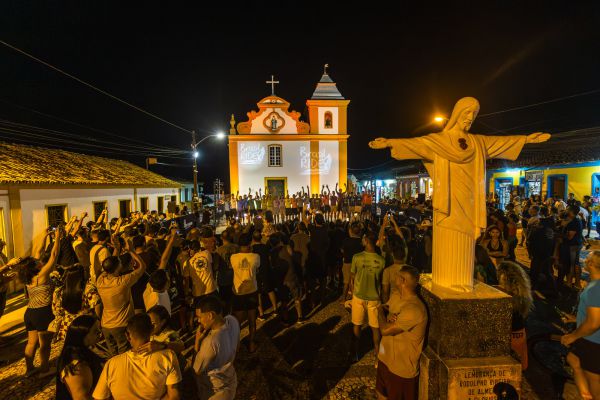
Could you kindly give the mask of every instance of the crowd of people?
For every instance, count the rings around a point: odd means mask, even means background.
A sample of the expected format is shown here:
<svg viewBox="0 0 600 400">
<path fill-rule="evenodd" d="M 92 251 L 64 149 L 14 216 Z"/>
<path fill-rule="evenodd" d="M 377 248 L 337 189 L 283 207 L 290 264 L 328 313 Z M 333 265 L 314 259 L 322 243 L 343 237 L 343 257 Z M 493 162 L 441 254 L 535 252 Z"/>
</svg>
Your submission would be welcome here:
<svg viewBox="0 0 600 400">
<path fill-rule="evenodd" d="M 85 224 L 86 213 L 48 231 L 43 243 L 30 257 L 0 260 L 0 295 L 12 278 L 25 285 L 29 303 L 24 318 L 28 336 L 25 375 L 41 377 L 56 374 L 58 399 L 124 399 L 181 398 L 182 371 L 190 367 L 199 399 L 234 399 L 237 383 L 234 361 L 240 345 L 240 328 L 247 323 L 249 336 L 243 341 L 249 353 L 257 352 L 257 320 L 276 319 L 284 326 L 304 324 L 308 314 L 335 298 L 349 310 L 353 327 L 347 361 L 356 362 L 361 356 L 359 345 L 364 324 L 370 328 L 377 365 L 377 391 L 381 398 L 416 399 L 419 361 L 425 339 L 428 314 L 419 294 L 420 273 L 431 272 L 432 211 L 430 202 L 383 200 L 375 204 L 372 193 L 347 194 L 336 186 L 332 192 L 325 185 L 320 195 L 311 195 L 308 190 L 284 197 L 267 194 L 230 195 L 226 226 L 219 235 L 212 226 L 195 221 L 188 230 L 155 212 L 133 213 L 127 218 L 107 220 L 106 213 Z M 570 198 L 563 208 L 558 201 L 516 198 L 501 211 L 493 200 L 488 203 L 488 227 L 475 248 L 474 278 L 511 294 L 513 301 L 512 346 L 524 369 L 528 366 L 525 323 L 533 304 L 532 291 L 548 292 L 583 285 L 578 255 L 590 231 L 584 205 Z M 598 394 L 600 371 L 591 350 L 598 354 L 600 296 L 594 283 L 600 272 L 600 253 L 593 252 L 584 279 L 590 281 L 583 293 L 585 308 L 577 315 L 578 329 L 563 341 L 573 347 L 568 360 L 578 372 L 580 392 Z M 516 260 L 515 249 L 525 245 L 532 261 L 529 274 Z M 64 342 L 55 367 L 49 361 L 52 341 Z M 186 351 L 182 333 L 195 333 L 191 359 Z M 523 230 L 519 244 L 518 227 Z M 39 365 L 33 364 L 37 352 Z"/>
<path fill-rule="evenodd" d="M 543 199 L 538 194 L 524 200 L 515 195 L 502 211 L 492 197 L 488 203 L 488 229 L 476 248 L 476 277 L 483 282 L 500 287 L 513 296 L 513 318 L 512 347 L 520 356 L 523 367 L 527 368 L 527 350 L 525 336 L 525 321 L 532 308 L 532 293 L 543 299 L 547 298 L 560 299 L 572 293 L 579 293 L 575 317 L 561 312 L 568 322 L 571 318 L 577 327 L 574 331 L 561 337 L 562 344 L 569 347 L 567 361 L 572 368 L 577 389 L 583 399 L 600 399 L 600 289 L 598 282 L 600 271 L 600 250 L 591 250 L 585 262 L 581 262 L 581 250 L 591 248 L 589 240 L 593 231 L 593 220 L 598 217 L 598 205 L 600 197 L 585 196 L 580 202 L 572 192 L 565 201 L 559 197 L 548 197 Z M 530 268 L 527 275 L 521 266 L 513 263 L 517 246 L 524 246 L 530 259 Z M 517 229 L 519 225 L 522 229 L 519 238 Z M 596 221 L 596 235 L 600 228 Z"/>
</svg>

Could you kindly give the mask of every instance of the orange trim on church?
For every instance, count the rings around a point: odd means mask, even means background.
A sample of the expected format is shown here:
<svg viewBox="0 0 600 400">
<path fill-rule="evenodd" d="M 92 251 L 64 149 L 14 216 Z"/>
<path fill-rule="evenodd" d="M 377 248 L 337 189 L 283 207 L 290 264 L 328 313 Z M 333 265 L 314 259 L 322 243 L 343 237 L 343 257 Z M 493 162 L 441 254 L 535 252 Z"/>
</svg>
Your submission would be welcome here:
<svg viewBox="0 0 600 400">
<path fill-rule="evenodd" d="M 289 111 L 290 103 L 283 99 L 277 96 L 267 96 L 258 102 L 257 105 L 260 111 L 251 111 L 247 113 L 248 121 L 238 123 L 237 128 L 237 132 L 241 134 L 250 134 L 253 120 L 254 120 L 263 114 L 268 108 L 276 108 L 281 109 L 282 112 L 287 115 L 295 121 L 296 121 L 297 132 L 300 134 L 309 133 L 310 127 L 308 123 L 300 121 L 301 114 L 296 111 Z M 280 128 L 273 133 L 276 135 Z"/>
<path fill-rule="evenodd" d="M 243 141 L 292 141 L 311 140 L 315 140 L 315 135 L 311 134 L 247 134 L 243 135 L 229 135 L 228 137 L 230 142 Z M 346 141 L 349 137 L 349 135 L 321 134 L 323 135 L 318 135 L 318 140 L 323 141 L 329 140 L 330 141 Z"/>
</svg>

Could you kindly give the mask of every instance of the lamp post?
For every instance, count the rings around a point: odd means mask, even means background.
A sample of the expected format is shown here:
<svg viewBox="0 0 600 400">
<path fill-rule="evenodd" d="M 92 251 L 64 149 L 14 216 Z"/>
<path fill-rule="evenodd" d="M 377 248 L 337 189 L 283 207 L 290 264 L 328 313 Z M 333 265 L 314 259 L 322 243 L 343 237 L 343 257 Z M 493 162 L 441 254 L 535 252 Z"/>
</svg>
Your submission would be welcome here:
<svg viewBox="0 0 600 400">
<path fill-rule="evenodd" d="M 195 131 L 192 131 L 192 142 L 191 147 L 193 151 L 193 157 L 194 161 L 193 166 L 193 200 L 198 200 L 197 176 L 198 172 L 197 165 L 197 160 L 199 153 L 197 150 L 197 146 L 209 138 L 215 137 L 222 140 L 225 136 L 224 132 L 219 132 L 216 134 L 207 135 L 197 142 L 196 141 Z"/>
</svg>

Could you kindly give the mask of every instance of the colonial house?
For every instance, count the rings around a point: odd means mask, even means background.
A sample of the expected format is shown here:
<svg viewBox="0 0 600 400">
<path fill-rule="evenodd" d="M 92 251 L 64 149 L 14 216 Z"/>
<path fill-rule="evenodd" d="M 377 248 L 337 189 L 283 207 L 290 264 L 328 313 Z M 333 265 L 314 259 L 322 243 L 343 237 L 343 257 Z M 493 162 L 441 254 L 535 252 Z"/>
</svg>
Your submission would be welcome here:
<svg viewBox="0 0 600 400">
<path fill-rule="evenodd" d="M 168 202 L 179 202 L 181 184 L 125 161 L 81 154 L 57 149 L 52 149 L 0 142 L 0 237 L 7 242 L 5 252 L 10 257 L 30 254 L 33 241 L 45 233 L 47 229 L 70 219 L 74 215 L 79 216 L 86 211 L 90 219 L 96 219 L 106 207 L 109 218 L 127 216 L 130 211 L 155 210 L 166 213 Z"/>
<path fill-rule="evenodd" d="M 547 143 L 526 146 L 519 158 L 515 161 L 501 160 L 491 160 L 488 164 L 488 191 L 498 196 L 501 206 L 510 199 L 510 193 L 517 193 L 523 196 L 539 195 L 543 197 L 558 197 L 566 200 L 569 193 L 573 193 L 576 199 L 582 200 L 585 195 L 600 197 L 600 126 L 565 132 L 554 135 Z"/>
</svg>

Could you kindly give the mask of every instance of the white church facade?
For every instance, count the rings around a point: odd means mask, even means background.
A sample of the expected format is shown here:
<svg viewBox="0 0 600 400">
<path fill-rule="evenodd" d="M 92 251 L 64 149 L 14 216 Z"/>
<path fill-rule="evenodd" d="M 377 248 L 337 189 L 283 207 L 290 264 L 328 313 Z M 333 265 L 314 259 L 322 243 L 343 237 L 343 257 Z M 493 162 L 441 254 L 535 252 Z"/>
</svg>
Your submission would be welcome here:
<svg viewBox="0 0 600 400">
<path fill-rule="evenodd" d="M 312 193 L 320 192 L 322 185 L 328 185 L 332 190 L 337 182 L 342 188 L 347 181 L 347 107 L 350 101 L 343 97 L 325 70 L 311 98 L 306 102 L 309 122 L 302 122 L 299 112 L 289 110 L 290 103 L 274 94 L 274 86 L 272 86 L 272 95 L 264 98 L 257 103 L 258 111 L 247 112 L 248 121 L 238 123 L 235 128 L 233 119 L 229 137 L 230 182 L 231 193 L 247 194 L 249 189 L 254 193 L 261 189 L 278 195 L 293 194 L 308 186 Z M 273 85 L 278 82 L 273 79 L 267 83 Z"/>
</svg>

